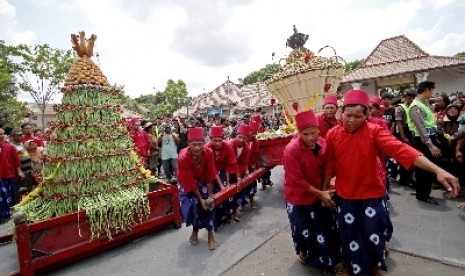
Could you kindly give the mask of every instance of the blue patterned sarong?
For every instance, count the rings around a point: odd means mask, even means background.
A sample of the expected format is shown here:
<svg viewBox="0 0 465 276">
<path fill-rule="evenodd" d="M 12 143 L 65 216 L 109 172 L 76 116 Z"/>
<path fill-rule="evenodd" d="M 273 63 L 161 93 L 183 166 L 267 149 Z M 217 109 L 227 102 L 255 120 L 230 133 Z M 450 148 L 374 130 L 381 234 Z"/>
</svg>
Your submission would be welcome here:
<svg viewBox="0 0 465 276">
<path fill-rule="evenodd" d="M 186 193 L 181 184 L 181 188 L 179 192 L 179 198 L 181 206 L 181 214 L 187 226 L 192 225 L 195 231 L 204 228 L 209 231 L 216 229 L 214 221 L 215 215 L 215 209 L 204 211 L 200 205 L 197 198 L 193 192 Z M 207 186 L 197 181 L 196 182 L 197 186 L 201 196 L 204 199 L 208 199 Z"/>
<path fill-rule="evenodd" d="M 302 250 L 305 254 L 305 264 L 318 269 L 326 269 L 333 270 L 335 265 L 341 261 L 340 246 L 336 223 L 329 208 L 325 207 L 319 201 L 310 205 L 292 205 L 286 202 L 287 211 L 289 220 L 295 249 L 298 256 Z"/>
<path fill-rule="evenodd" d="M 341 240 L 343 264 L 347 268 L 352 270 L 353 275 L 372 275 L 374 266 L 378 266 L 382 270 L 387 271 L 385 260 L 385 244 L 389 234 L 388 227 L 388 218 L 387 209 L 385 203 L 385 198 L 360 200 L 346 200 L 336 196 L 339 232 Z"/>
<path fill-rule="evenodd" d="M 254 180 L 248 187 L 244 189 L 245 194 L 248 198 L 253 197 L 254 197 L 257 192 L 257 180 Z M 249 168 L 250 175 L 255 170 L 250 167 Z"/>
<path fill-rule="evenodd" d="M 16 197 L 16 191 L 17 179 L 15 178 L 11 178 L 7 179 L 0 179 L 0 219 L 5 219 L 11 217 L 12 214 L 11 207 L 14 206 Z"/>
</svg>

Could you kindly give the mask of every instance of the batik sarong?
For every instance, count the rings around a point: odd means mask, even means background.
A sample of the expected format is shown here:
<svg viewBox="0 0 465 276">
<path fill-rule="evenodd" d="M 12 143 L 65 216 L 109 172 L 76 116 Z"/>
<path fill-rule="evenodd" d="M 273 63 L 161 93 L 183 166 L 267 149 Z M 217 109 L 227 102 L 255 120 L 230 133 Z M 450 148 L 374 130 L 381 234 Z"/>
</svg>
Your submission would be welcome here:
<svg viewBox="0 0 465 276">
<path fill-rule="evenodd" d="M 336 223 L 331 213 L 329 208 L 323 206 L 319 200 L 318 202 L 310 205 L 293 205 L 286 202 L 288 216 L 289 220 L 295 249 L 298 256 L 302 250 L 305 255 L 304 264 L 320 269 L 327 269 L 331 270 L 341 261 L 340 245 Z"/>
<path fill-rule="evenodd" d="M 343 263 L 345 267 L 352 270 L 353 275 L 372 275 L 374 267 L 377 266 L 386 272 L 385 253 L 385 245 L 388 232 L 388 216 L 386 211 L 385 198 L 360 200 L 347 200 L 337 197 L 336 200 L 337 204 L 338 224 L 341 242 Z"/>
<path fill-rule="evenodd" d="M 15 178 L 10 178 L 6 179 L 0 179 L 0 219 L 4 219 L 9 218 L 12 214 L 11 207 L 14 206 L 16 197 L 16 191 L 17 179 Z"/>
<path fill-rule="evenodd" d="M 234 196 L 232 196 L 221 203 L 216 209 L 216 226 L 220 225 L 225 222 L 229 222 L 234 211 Z M 226 171 L 224 170 L 220 170 L 219 172 L 218 170 L 219 177 L 222 182 L 222 185 L 226 187 Z M 215 192 L 219 191 L 218 187 Z M 217 185 L 213 186 L 217 187 Z"/>
<path fill-rule="evenodd" d="M 193 192 L 186 193 L 183 188 L 181 183 L 181 188 L 179 192 L 179 198 L 181 206 L 181 214 L 187 226 L 193 225 L 194 230 L 198 230 L 204 228 L 209 231 L 213 231 L 216 227 L 214 222 L 215 216 L 215 209 L 205 211 L 199 203 L 198 199 Z M 204 199 L 208 198 L 207 186 L 197 181 L 196 182 L 200 195 Z"/>
</svg>

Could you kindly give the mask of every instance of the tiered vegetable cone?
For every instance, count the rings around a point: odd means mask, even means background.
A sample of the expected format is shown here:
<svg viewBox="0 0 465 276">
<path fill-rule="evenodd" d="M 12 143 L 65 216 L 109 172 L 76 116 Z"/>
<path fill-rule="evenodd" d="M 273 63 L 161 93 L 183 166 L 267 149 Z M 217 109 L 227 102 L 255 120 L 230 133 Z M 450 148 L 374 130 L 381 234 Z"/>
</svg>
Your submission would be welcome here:
<svg viewBox="0 0 465 276">
<path fill-rule="evenodd" d="M 141 220 L 149 211 L 147 196 L 149 172 L 143 169 L 133 149 L 134 146 L 129 136 L 125 121 L 121 118 L 122 106 L 116 103 L 115 98 L 119 91 L 108 86 L 108 81 L 96 64 L 89 58 L 92 54 L 92 49 L 96 36 L 92 35 L 88 41 L 82 31 L 79 38 L 72 34 L 74 48 L 79 57 L 70 70 L 66 79 L 65 85 L 62 89 L 63 95 L 62 104 L 54 106 L 57 113 L 56 122 L 50 123 L 53 131 L 50 143 L 48 144 L 43 175 L 44 179 L 37 189 L 32 192 L 16 207 L 16 211 L 25 213 L 29 221 L 39 221 L 85 209 L 91 226 L 92 238 L 97 237 L 104 233 L 110 236 L 115 233 L 126 230 Z"/>
</svg>

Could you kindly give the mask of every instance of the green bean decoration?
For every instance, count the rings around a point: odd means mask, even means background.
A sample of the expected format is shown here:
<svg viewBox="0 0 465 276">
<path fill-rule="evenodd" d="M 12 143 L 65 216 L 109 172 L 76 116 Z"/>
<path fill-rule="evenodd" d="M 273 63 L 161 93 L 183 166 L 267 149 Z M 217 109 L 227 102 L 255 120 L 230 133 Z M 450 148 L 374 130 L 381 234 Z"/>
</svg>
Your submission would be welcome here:
<svg viewBox="0 0 465 276">
<path fill-rule="evenodd" d="M 50 124 L 52 131 L 51 140 L 47 146 L 43 172 L 44 179 L 41 184 L 15 207 L 15 213 L 25 213 L 29 221 L 36 222 L 79 211 L 84 208 L 90 226 L 93 240 L 104 234 L 110 237 L 122 231 L 126 231 L 142 221 L 150 212 L 147 196 L 149 180 L 139 169 L 142 164 L 137 164 L 130 154 L 134 146 L 129 136 L 125 121 L 121 118 L 117 97 L 120 91 L 110 86 L 96 64 L 85 55 L 76 59 L 67 76 L 65 86 L 60 90 L 63 94 L 62 104 L 53 106 L 57 113 L 56 120 Z M 98 77 L 91 76 L 89 83 L 80 78 L 92 68 L 92 72 L 100 72 Z"/>
</svg>

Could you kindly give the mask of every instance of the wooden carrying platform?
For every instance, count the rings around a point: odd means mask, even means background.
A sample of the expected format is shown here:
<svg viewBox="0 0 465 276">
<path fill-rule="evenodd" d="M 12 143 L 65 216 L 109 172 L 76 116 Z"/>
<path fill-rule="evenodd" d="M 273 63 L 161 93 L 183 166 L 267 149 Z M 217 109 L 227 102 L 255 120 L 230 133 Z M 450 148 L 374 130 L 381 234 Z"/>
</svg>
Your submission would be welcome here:
<svg viewBox="0 0 465 276">
<path fill-rule="evenodd" d="M 158 184 L 158 189 L 147 194 L 150 207 L 150 215 L 145 219 L 128 231 L 116 234 L 110 239 L 105 235 L 91 241 L 91 234 L 89 225 L 86 219 L 86 214 L 84 210 L 79 212 L 58 217 L 35 223 L 28 224 L 25 217 L 15 217 L 17 251 L 20 271 L 10 273 L 10 275 L 32 275 L 49 271 L 64 265 L 128 242 L 140 237 L 151 233 L 158 229 L 171 225 L 175 228 L 181 228 L 180 208 L 177 185 Z"/>
<path fill-rule="evenodd" d="M 91 241 L 90 227 L 86 219 L 86 212 L 82 211 L 58 217 L 35 223 L 27 223 L 26 218 L 19 216 L 15 218 L 17 252 L 20 271 L 13 271 L 7 275 L 27 275 L 42 274 L 65 265 L 131 241 L 165 227 L 172 225 L 176 228 L 181 228 L 180 206 L 177 185 L 158 183 L 158 189 L 147 194 L 151 211 L 147 219 L 134 226 L 131 230 L 114 235 L 111 240 L 105 235 Z M 213 197 L 215 205 L 219 205 L 224 201 L 250 185 L 268 170 L 264 168 L 260 168 L 241 180 L 238 184 L 231 185 Z M 2 238 L 11 240 L 11 235 Z"/>
<path fill-rule="evenodd" d="M 270 168 L 278 165 L 282 165 L 283 159 L 283 155 L 284 149 L 288 143 L 292 140 L 293 136 L 286 136 L 288 137 L 277 138 L 266 140 L 260 140 L 259 145 L 260 158 L 260 162 L 261 166 Z"/>
</svg>

